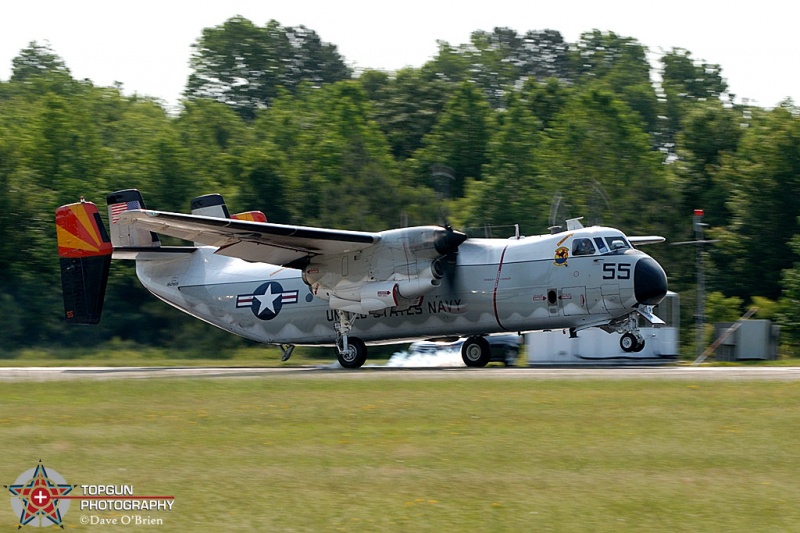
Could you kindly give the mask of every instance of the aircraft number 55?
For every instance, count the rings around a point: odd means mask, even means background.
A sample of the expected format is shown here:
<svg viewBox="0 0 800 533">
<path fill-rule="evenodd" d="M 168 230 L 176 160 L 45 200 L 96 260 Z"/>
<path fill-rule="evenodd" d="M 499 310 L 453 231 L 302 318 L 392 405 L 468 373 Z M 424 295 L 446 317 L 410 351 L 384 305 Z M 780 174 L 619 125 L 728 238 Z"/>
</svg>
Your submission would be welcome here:
<svg viewBox="0 0 800 533">
<path fill-rule="evenodd" d="M 626 263 L 605 263 L 603 266 L 603 280 L 609 280 L 614 279 L 627 280 L 631 278 L 631 265 Z"/>
</svg>

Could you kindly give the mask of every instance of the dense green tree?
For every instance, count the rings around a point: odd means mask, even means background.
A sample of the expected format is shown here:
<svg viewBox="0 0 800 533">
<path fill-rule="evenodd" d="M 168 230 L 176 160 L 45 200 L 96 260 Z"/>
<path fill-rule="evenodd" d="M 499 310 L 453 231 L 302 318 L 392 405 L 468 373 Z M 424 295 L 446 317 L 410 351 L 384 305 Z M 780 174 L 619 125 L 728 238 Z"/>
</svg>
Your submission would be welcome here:
<svg viewBox="0 0 800 533">
<path fill-rule="evenodd" d="M 25 87 L 25 93 L 32 96 L 55 92 L 61 94 L 70 93 L 80 86 L 73 78 L 70 71 L 61 57 L 57 55 L 48 42 L 41 44 L 33 40 L 28 46 L 19 53 L 12 61 L 11 86 Z"/>
<path fill-rule="evenodd" d="M 519 69 L 522 78 L 535 79 L 541 82 L 551 78 L 564 82 L 570 82 L 574 77 L 574 73 L 571 68 L 569 58 L 569 45 L 564 40 L 560 32 L 551 29 L 527 31 L 525 35 L 520 38 L 518 46 L 513 52 L 510 59 Z"/>
<path fill-rule="evenodd" d="M 800 117 L 795 107 L 787 104 L 755 118 L 742 137 L 735 155 L 724 158 L 720 169 L 715 174 L 715 180 L 730 190 L 729 208 L 732 214 L 730 225 L 716 233 L 723 241 L 710 250 L 716 267 L 712 287 L 731 295 L 748 299 L 755 295 L 777 300 L 781 290 L 780 281 L 781 272 L 791 267 L 798 257 L 788 244 L 799 231 L 800 204 L 796 201 L 800 193 Z"/>
<path fill-rule="evenodd" d="M 650 66 L 646 55 L 647 49 L 634 38 L 620 36 L 612 32 L 603 32 L 596 30 L 583 34 L 572 52 L 572 60 L 575 70 L 578 74 L 578 83 L 596 84 L 598 80 L 603 80 L 613 92 L 633 110 L 639 114 L 647 132 L 654 133 L 658 128 L 658 107 L 657 96 L 650 80 Z"/>
<path fill-rule="evenodd" d="M 439 114 L 442 110 L 448 97 L 449 84 L 439 79 L 426 79 L 418 69 L 401 69 L 391 77 L 376 71 L 367 71 L 359 78 L 373 104 L 375 119 L 390 143 L 393 156 L 400 161 L 411 156 L 414 151 L 421 147 L 424 136 L 429 133 Z"/>
<path fill-rule="evenodd" d="M 270 222 L 283 223 L 301 222 L 295 218 L 292 206 L 292 199 L 294 191 L 293 183 L 288 175 L 286 157 L 275 144 L 267 139 L 249 146 L 238 160 L 238 179 L 240 192 L 238 198 L 241 210 L 260 210 L 264 212 Z"/>
<path fill-rule="evenodd" d="M 185 211 L 196 190 L 187 184 L 190 154 L 184 146 L 172 119 L 153 100 L 130 98 L 119 100 L 119 117 L 115 125 L 110 127 L 110 138 L 107 143 L 107 148 L 113 155 L 103 170 L 107 185 L 106 192 L 129 188 L 136 188 L 142 191 L 147 206 L 157 209 L 174 209 Z M 174 183 L 166 182 L 167 176 L 176 179 Z"/>
<path fill-rule="evenodd" d="M 660 59 L 663 65 L 662 76 L 662 84 L 667 96 L 675 95 L 683 98 L 703 100 L 720 99 L 726 94 L 728 86 L 722 75 L 722 70 L 719 65 L 695 62 L 688 50 L 678 48 L 674 48 Z"/>
<path fill-rule="evenodd" d="M 304 27 L 283 27 L 273 19 L 262 28 L 243 17 L 236 16 L 219 26 L 204 29 L 202 35 L 194 45 L 191 60 L 192 73 L 189 78 L 185 94 L 189 99 L 210 98 L 230 106 L 245 119 L 253 119 L 258 109 L 268 107 L 278 95 L 281 89 L 294 93 L 302 83 L 308 82 L 316 86 L 349 78 L 352 74 L 333 44 L 323 43 L 315 32 Z"/>
<path fill-rule="evenodd" d="M 666 118 L 666 123 L 662 128 L 660 143 L 668 153 L 673 153 L 677 135 L 681 131 L 684 117 L 696 103 L 713 100 L 721 100 L 727 92 L 727 83 L 721 75 L 722 71 L 719 65 L 697 62 L 692 57 L 689 51 L 678 48 L 674 48 L 661 58 L 662 67 L 661 74 L 662 80 L 661 85 L 664 101 L 664 114 Z"/>
<path fill-rule="evenodd" d="M 226 200 L 235 202 L 240 185 L 237 181 L 237 165 L 243 151 L 251 145 L 249 128 L 231 108 L 214 100 L 196 99 L 185 102 L 183 110 L 173 123 L 180 136 L 180 142 L 190 155 L 186 163 L 186 171 L 191 177 L 191 191 L 197 195 L 215 192 L 223 194 Z"/>
<path fill-rule="evenodd" d="M 673 166 L 678 178 L 677 182 L 683 201 L 683 213 L 689 213 L 697 207 L 705 210 L 704 222 L 712 226 L 724 226 L 728 224 L 730 214 L 728 208 L 731 188 L 729 183 L 714 179 L 724 157 L 735 155 L 740 139 L 745 129 L 740 109 L 726 108 L 718 99 L 702 102 L 698 102 L 688 110 L 683 122 L 682 132 L 678 135 L 677 150 L 678 159 Z"/>
<path fill-rule="evenodd" d="M 631 232 L 649 232 L 670 227 L 671 212 L 677 201 L 672 194 L 658 153 L 650 149 L 649 138 L 638 115 L 600 83 L 597 87 L 589 85 L 578 92 L 567 102 L 557 116 L 538 157 L 541 171 L 558 187 L 557 193 L 564 198 L 563 209 L 566 216 L 585 216 L 588 222 L 612 224 Z"/>
<path fill-rule="evenodd" d="M 463 196 L 465 184 L 468 179 L 480 180 L 482 176 L 482 166 L 487 162 L 486 149 L 492 129 L 493 114 L 481 91 L 471 82 L 463 82 L 456 87 L 429 134 L 423 140 L 423 147 L 416 151 L 411 162 L 415 171 L 418 182 L 434 188 L 436 184 L 430 172 L 434 165 L 450 167 L 453 177 L 448 197 L 458 198 Z"/>
<path fill-rule="evenodd" d="M 484 179 L 480 181 L 468 181 L 467 193 L 454 219 L 469 226 L 478 228 L 493 225 L 507 226 L 519 224 L 522 231 L 528 234 L 542 233 L 547 226 L 547 208 L 549 204 L 548 192 L 551 188 L 543 183 L 536 165 L 536 150 L 540 141 L 541 122 L 528 111 L 525 101 L 512 95 L 507 111 L 501 115 L 499 128 L 488 143 L 487 152 L 488 161 L 483 170 Z"/>
<path fill-rule="evenodd" d="M 455 83 L 465 81 L 469 79 L 470 63 L 470 58 L 464 54 L 464 46 L 460 47 L 454 47 L 445 41 L 437 40 L 438 52 L 436 56 L 425 64 L 421 69 L 423 76 L 431 80 L 436 79 L 448 82 Z"/>
<path fill-rule="evenodd" d="M 286 203 L 292 223 L 372 230 L 397 226 L 404 210 L 414 210 L 413 191 L 404 189 L 399 182 L 397 167 L 391 155 L 389 145 L 373 117 L 375 112 L 362 85 L 357 81 L 347 81 L 328 85 L 318 90 L 302 90 L 296 97 L 286 96 L 279 99 L 256 123 L 258 138 L 281 153 L 261 167 L 265 178 L 276 181 L 279 189 L 287 191 Z"/>
<path fill-rule="evenodd" d="M 574 77 L 569 58 L 568 47 L 559 32 L 552 30 L 529 31 L 524 36 L 507 27 L 499 27 L 490 32 L 479 30 L 471 34 L 470 43 L 454 47 L 440 40 L 438 55 L 422 68 L 423 75 L 430 79 L 438 79 L 454 82 L 472 81 L 482 88 L 489 103 L 496 108 L 506 105 L 506 95 L 527 78 L 541 81 L 550 78 L 567 81 Z"/>
<path fill-rule="evenodd" d="M 533 115 L 541 121 L 543 129 L 548 129 L 557 115 L 570 97 L 571 91 L 563 82 L 551 77 L 541 82 L 534 79 L 528 79 L 523 86 L 521 92 L 521 96 L 522 100 Z"/>
<path fill-rule="evenodd" d="M 781 280 L 783 291 L 779 321 L 783 327 L 782 332 L 788 337 L 788 341 L 796 347 L 800 344 L 800 261 L 795 261 L 791 267 L 783 271 Z M 794 254 L 795 258 L 800 258 L 800 234 L 795 234 L 789 245 Z"/>
<path fill-rule="evenodd" d="M 71 77 L 70 71 L 66 66 L 62 58 L 53 51 L 49 44 L 43 44 L 33 41 L 12 60 L 12 75 L 10 81 L 17 82 L 24 82 L 43 75 L 51 76 L 56 73 L 62 74 L 64 76 Z"/>
</svg>

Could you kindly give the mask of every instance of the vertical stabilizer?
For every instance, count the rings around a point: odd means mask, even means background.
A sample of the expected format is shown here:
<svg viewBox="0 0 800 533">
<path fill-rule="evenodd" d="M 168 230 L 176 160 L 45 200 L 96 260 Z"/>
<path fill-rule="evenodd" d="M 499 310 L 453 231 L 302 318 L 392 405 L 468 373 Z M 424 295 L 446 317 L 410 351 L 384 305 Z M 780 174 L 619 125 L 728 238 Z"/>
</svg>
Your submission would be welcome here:
<svg viewBox="0 0 800 533">
<path fill-rule="evenodd" d="M 191 214 L 196 215 L 229 219 L 231 217 L 223 198 L 220 194 L 209 194 L 192 199 L 190 204 Z"/>
<path fill-rule="evenodd" d="M 213 193 L 194 198 L 190 203 L 191 214 L 195 215 L 227 219 L 231 218 L 223 197 L 219 194 Z M 202 243 L 194 242 L 195 246 L 200 246 Z"/>
<path fill-rule="evenodd" d="M 62 286 L 66 319 L 68 323 L 79 324 L 96 324 L 100 321 L 113 248 L 98 211 L 95 203 L 80 201 L 82 202 L 62 206 L 56 210 L 56 222 L 58 249 L 60 260 Z"/>
<path fill-rule="evenodd" d="M 141 194 L 137 189 L 129 189 L 111 193 L 107 197 L 111 242 L 115 248 L 142 247 L 160 247 L 160 242 L 157 235 L 149 231 L 140 229 L 128 224 L 121 224 L 119 220 L 121 213 L 130 210 L 146 208 Z"/>
<path fill-rule="evenodd" d="M 267 218 L 263 212 L 259 211 L 249 211 L 241 213 L 235 214 L 230 217 L 233 219 L 246 221 L 259 222 L 267 222 Z"/>
</svg>

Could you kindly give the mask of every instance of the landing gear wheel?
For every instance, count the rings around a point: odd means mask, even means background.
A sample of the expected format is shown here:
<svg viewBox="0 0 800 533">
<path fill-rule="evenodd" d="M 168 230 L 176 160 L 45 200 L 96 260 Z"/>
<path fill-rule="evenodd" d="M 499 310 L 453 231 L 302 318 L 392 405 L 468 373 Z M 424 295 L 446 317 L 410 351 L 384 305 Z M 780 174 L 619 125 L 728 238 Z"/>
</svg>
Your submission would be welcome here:
<svg viewBox="0 0 800 533">
<path fill-rule="evenodd" d="M 645 340 L 643 339 L 638 343 L 637 344 L 633 351 L 636 352 L 640 352 L 644 349 L 645 345 Z"/>
<path fill-rule="evenodd" d="M 360 368 L 365 362 L 367 357 L 367 348 L 365 344 L 361 339 L 354 337 L 348 337 L 348 349 L 343 355 L 340 351 L 337 355 L 338 361 L 343 368 L 352 369 Z"/>
<path fill-rule="evenodd" d="M 639 344 L 639 342 L 635 335 L 631 333 L 625 333 L 620 340 L 620 345 L 621 349 L 625 352 L 631 352 L 636 351 L 636 349 Z"/>
<path fill-rule="evenodd" d="M 467 367 L 485 367 L 491 359 L 490 345 L 484 337 L 474 336 L 468 338 L 463 344 L 461 349 L 462 359 Z"/>
</svg>

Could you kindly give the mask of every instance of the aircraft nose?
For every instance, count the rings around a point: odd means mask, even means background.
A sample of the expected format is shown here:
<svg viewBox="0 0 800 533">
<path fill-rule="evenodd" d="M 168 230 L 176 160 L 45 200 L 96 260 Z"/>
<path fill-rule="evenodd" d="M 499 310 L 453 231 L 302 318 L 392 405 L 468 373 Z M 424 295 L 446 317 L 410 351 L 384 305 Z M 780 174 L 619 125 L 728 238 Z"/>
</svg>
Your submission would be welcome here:
<svg viewBox="0 0 800 533">
<path fill-rule="evenodd" d="M 656 305 L 662 301 L 667 292 L 667 278 L 665 273 L 661 266 L 653 259 L 648 256 L 639 260 L 636 264 L 634 271 L 634 290 L 636 299 L 640 304 L 649 306 Z"/>
</svg>

